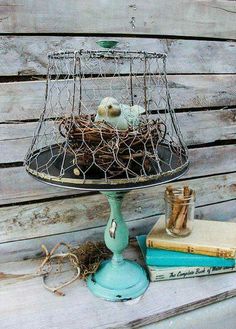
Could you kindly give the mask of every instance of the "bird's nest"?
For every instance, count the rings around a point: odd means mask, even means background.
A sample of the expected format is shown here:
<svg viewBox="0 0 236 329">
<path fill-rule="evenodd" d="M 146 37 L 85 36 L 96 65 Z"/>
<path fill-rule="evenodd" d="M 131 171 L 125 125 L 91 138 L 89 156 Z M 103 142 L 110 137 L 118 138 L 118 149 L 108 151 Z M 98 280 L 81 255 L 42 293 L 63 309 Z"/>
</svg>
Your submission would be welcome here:
<svg viewBox="0 0 236 329">
<path fill-rule="evenodd" d="M 157 154 L 158 145 L 164 140 L 166 132 L 166 126 L 164 122 L 159 119 L 155 120 L 148 120 L 143 116 L 137 129 L 130 126 L 127 130 L 119 130 L 104 121 L 98 122 L 94 122 L 94 116 L 85 115 L 81 115 L 76 117 L 66 117 L 61 120 L 59 124 L 59 130 L 61 135 L 65 138 L 68 143 L 67 151 L 73 156 L 73 163 L 77 169 L 78 175 L 92 171 L 96 171 L 96 177 L 98 177 L 100 172 L 101 177 L 112 178 L 117 177 L 127 177 L 127 178 L 150 174 L 150 171 L 153 171 L 153 163 Z"/>
</svg>

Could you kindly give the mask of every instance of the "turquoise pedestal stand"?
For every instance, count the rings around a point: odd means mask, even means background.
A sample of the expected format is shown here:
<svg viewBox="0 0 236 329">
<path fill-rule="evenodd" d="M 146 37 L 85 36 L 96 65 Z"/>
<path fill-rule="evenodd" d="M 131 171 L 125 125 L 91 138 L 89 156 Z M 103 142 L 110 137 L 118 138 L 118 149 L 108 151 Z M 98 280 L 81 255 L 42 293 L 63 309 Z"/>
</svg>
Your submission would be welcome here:
<svg viewBox="0 0 236 329">
<path fill-rule="evenodd" d="M 106 245 L 113 253 L 112 259 L 107 261 L 102 262 L 96 273 L 90 276 L 87 281 L 88 288 L 91 290 L 94 295 L 110 301 L 121 301 L 133 299 L 143 294 L 149 285 L 147 275 L 143 268 L 135 262 L 124 259 L 122 255 L 123 250 L 128 246 L 129 235 L 128 228 L 122 217 L 121 209 L 121 205 L 125 192 L 102 192 L 108 199 L 111 210 L 110 217 L 105 230 L 105 241 Z"/>
</svg>

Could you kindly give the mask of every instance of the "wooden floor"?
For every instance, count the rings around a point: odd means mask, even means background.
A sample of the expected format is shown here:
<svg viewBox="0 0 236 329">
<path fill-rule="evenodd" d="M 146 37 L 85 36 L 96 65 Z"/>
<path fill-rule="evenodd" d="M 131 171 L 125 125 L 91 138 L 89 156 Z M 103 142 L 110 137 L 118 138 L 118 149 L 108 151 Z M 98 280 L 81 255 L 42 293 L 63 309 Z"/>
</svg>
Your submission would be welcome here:
<svg viewBox="0 0 236 329">
<path fill-rule="evenodd" d="M 64 328 L 68 329 L 129 328 L 138 328 L 191 310 L 236 296 L 236 274 L 232 273 L 207 277 L 151 283 L 147 291 L 144 296 L 138 299 L 130 301 L 118 303 L 112 303 L 95 298 L 88 290 L 84 282 L 78 281 L 63 290 L 67 294 L 63 297 L 56 296 L 44 289 L 42 285 L 42 278 L 38 277 L 26 276 L 28 274 L 34 273 L 40 263 L 40 260 L 26 260 L 26 261 L 7 263 L 1 265 L 0 282 L 0 299 L 1 329 L 12 329 L 16 328 L 25 329 L 59 329 Z M 127 257 L 140 260 L 140 255 L 135 245 L 128 248 Z"/>
<path fill-rule="evenodd" d="M 142 329 L 169 329 L 171 328 L 178 329 L 235 329 L 236 327 L 236 311 L 235 313 L 236 305 L 236 297 L 230 298 L 220 302 L 221 303 L 216 303 L 203 307 L 197 309 L 193 311 L 178 315 L 164 320 L 157 323 L 142 326 Z"/>
</svg>

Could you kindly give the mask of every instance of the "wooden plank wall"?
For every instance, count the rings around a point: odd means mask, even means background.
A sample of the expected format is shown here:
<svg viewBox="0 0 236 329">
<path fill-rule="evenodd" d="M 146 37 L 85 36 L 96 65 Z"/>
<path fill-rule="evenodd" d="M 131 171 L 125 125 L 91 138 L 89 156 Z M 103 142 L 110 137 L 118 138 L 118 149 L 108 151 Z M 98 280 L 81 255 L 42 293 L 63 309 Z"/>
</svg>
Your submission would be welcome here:
<svg viewBox="0 0 236 329">
<path fill-rule="evenodd" d="M 168 53 L 167 71 L 171 95 L 184 136 L 190 148 L 191 167 L 187 175 L 175 184 L 189 183 L 197 192 L 197 217 L 206 216 L 211 219 L 228 220 L 236 215 L 236 50 L 235 1 L 192 1 L 184 0 L 163 1 L 135 0 L 131 1 L 59 0 L 55 1 L 15 0 L 13 5 L 10 0 L 6 0 L 0 7 L 0 201 L 0 262 L 25 258 L 40 255 L 40 244 L 44 241 L 49 247 L 59 241 L 75 242 L 95 238 L 101 238 L 108 214 L 107 202 L 102 195 L 48 186 L 34 180 L 25 173 L 23 166 L 23 159 L 31 140 L 36 123 L 43 106 L 48 51 L 64 49 L 97 49 L 96 40 L 116 38 L 119 42 L 119 49 L 142 50 Z M 122 206 L 132 235 L 147 231 L 156 220 L 156 216 L 164 211 L 163 196 L 164 186 L 129 192 Z"/>
</svg>

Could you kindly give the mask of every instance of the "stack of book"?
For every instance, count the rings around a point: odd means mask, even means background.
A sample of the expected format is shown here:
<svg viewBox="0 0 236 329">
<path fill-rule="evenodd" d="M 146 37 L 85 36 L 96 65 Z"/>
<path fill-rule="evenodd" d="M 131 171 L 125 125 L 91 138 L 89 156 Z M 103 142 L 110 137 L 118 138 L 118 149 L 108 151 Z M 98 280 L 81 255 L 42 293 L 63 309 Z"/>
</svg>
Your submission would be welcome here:
<svg viewBox="0 0 236 329">
<path fill-rule="evenodd" d="M 194 224 L 194 228 L 190 236 L 174 238 L 168 235 L 165 230 L 165 219 L 162 215 L 147 236 L 142 235 L 137 237 L 138 242 L 146 263 L 149 273 L 151 281 L 157 281 L 164 280 L 185 278 L 231 272 L 236 271 L 235 261 L 236 253 L 236 223 L 202 220 L 195 220 Z"/>
</svg>

